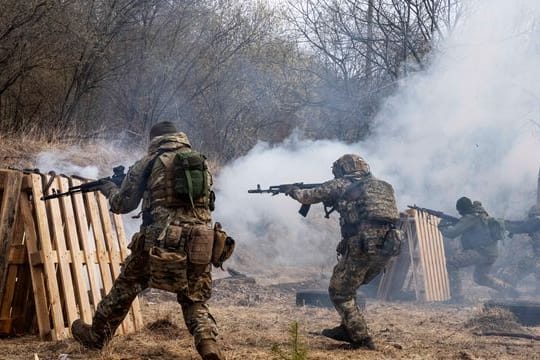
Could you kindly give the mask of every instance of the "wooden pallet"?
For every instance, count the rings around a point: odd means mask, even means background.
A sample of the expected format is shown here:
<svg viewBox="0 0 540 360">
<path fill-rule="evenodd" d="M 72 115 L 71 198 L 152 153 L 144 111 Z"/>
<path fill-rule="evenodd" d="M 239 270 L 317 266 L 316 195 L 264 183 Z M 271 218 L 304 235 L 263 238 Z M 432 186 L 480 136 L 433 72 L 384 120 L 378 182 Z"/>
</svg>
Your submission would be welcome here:
<svg viewBox="0 0 540 360">
<path fill-rule="evenodd" d="M 66 192 L 69 187 L 80 184 L 81 180 L 60 176 L 51 179 L 48 175 L 7 170 L 0 170 L 0 186 L 2 197 L 0 220 L 0 246 L 3 251 L 0 256 L 0 334 L 12 335 L 38 332 L 42 339 L 60 340 L 70 336 L 70 324 L 78 317 L 89 323 L 102 296 L 109 291 L 114 280 L 120 274 L 120 265 L 127 255 L 125 235 L 121 216 L 109 213 L 107 200 L 98 192 L 79 194 L 46 201 L 41 200 L 45 185 L 51 180 L 51 188 Z M 124 334 L 143 328 L 139 302 L 136 298 L 128 315 L 116 333 Z"/>
<path fill-rule="evenodd" d="M 426 213 L 412 210 L 407 215 L 401 218 L 400 225 L 404 235 L 404 243 L 400 255 L 392 260 L 387 269 L 379 286 L 378 297 L 384 300 L 391 300 L 398 297 L 399 292 L 412 288 L 418 301 L 445 301 L 450 299 L 450 291 L 448 273 L 446 267 L 446 260 L 442 235 L 437 227 L 440 219 Z"/>
</svg>

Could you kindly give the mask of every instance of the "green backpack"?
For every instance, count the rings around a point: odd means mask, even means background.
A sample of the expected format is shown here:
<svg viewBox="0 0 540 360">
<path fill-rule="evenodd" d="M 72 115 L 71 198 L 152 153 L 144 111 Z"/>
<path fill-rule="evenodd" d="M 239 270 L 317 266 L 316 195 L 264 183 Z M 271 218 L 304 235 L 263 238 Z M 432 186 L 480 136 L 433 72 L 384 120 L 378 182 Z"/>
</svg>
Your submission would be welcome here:
<svg viewBox="0 0 540 360">
<path fill-rule="evenodd" d="M 195 207 L 195 202 L 204 197 L 209 198 L 210 192 L 210 184 L 206 157 L 200 153 L 195 151 L 191 151 L 189 152 L 180 152 L 176 153 L 173 162 L 173 170 L 175 175 L 174 182 L 174 189 L 177 196 L 182 199 L 191 203 L 192 207 Z"/>
</svg>

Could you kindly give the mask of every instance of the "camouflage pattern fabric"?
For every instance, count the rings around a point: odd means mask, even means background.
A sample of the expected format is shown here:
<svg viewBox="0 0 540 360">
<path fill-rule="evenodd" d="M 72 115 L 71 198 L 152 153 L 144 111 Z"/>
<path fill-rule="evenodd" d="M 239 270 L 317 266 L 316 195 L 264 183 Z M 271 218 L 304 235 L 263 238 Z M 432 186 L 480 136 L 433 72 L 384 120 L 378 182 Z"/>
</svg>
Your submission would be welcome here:
<svg viewBox="0 0 540 360">
<path fill-rule="evenodd" d="M 489 287 L 499 291 L 508 291 L 512 289 L 511 285 L 496 277 L 490 274 L 492 267 L 498 256 L 497 241 L 493 240 L 488 224 L 489 216 L 486 211 L 482 208 L 479 202 L 475 202 L 475 212 L 466 214 L 454 225 L 450 225 L 442 220 L 439 225 L 439 229 L 444 236 L 450 238 L 455 238 L 460 236 L 462 250 L 448 259 L 447 260 L 447 269 L 449 273 L 452 298 L 457 299 L 462 297 L 461 281 L 459 273 L 459 269 L 470 266 L 474 266 L 473 278 L 476 283 L 480 285 Z"/>
<path fill-rule="evenodd" d="M 106 341 L 110 339 L 128 312 L 132 302 L 138 294 L 151 284 L 149 250 L 165 227 L 172 222 L 182 226 L 188 226 L 196 224 L 209 224 L 211 220 L 210 211 L 207 207 L 185 207 L 169 208 L 162 206 L 152 206 L 152 193 L 150 193 L 148 183 L 150 177 L 155 181 L 163 176 L 163 167 L 157 163 L 153 164 L 150 175 L 147 169 L 157 155 L 164 151 L 182 151 L 191 145 L 184 133 L 161 135 L 153 139 L 149 147 L 148 155 L 134 164 L 129 170 L 121 187 L 112 192 L 109 199 L 111 210 L 116 213 L 126 213 L 136 209 L 142 199 L 142 208 L 149 213 L 152 220 L 150 224 L 143 224 L 139 233 L 135 235 L 130 246 L 132 252 L 124 262 L 121 273 L 114 283 L 111 290 L 98 305 L 92 324 L 92 330 Z M 186 324 L 197 345 L 204 339 L 217 339 L 217 324 L 209 312 L 206 302 L 211 297 L 211 265 L 195 265 L 187 261 L 180 266 L 187 271 L 187 283 L 184 291 L 177 291 L 177 299 L 181 306 Z"/>
<path fill-rule="evenodd" d="M 381 272 L 382 272 L 392 256 L 380 254 L 378 250 L 378 244 L 382 243 L 390 226 L 383 227 L 367 229 L 359 233 L 355 236 L 344 240 L 344 244 L 345 248 L 342 255 L 334 268 L 329 287 L 329 294 L 332 301 L 341 318 L 342 323 L 350 337 L 355 342 L 361 342 L 369 335 L 367 325 L 361 312 L 356 303 L 356 294 L 357 290 L 360 286 L 368 283 Z"/>
<path fill-rule="evenodd" d="M 334 268 L 329 287 L 329 295 L 340 317 L 343 326 L 354 343 L 361 343 L 369 338 L 368 328 L 363 316 L 356 303 L 356 291 L 360 286 L 369 282 L 382 271 L 390 259 L 395 248 L 394 244 L 386 247 L 387 234 L 394 224 L 381 222 L 374 222 L 360 216 L 351 216 L 350 212 L 365 213 L 359 209 L 351 207 L 348 201 L 343 201 L 343 196 L 350 185 L 372 175 L 360 171 L 356 171 L 326 182 L 315 188 L 309 189 L 293 189 L 289 195 L 303 204 L 311 204 L 322 202 L 328 205 L 334 205 L 340 216 L 342 239 L 338 246 L 338 253 L 341 254 L 338 263 Z M 350 219 L 358 219 L 356 223 L 349 223 Z M 393 218 L 398 217 L 397 212 Z M 391 252 L 386 250 L 392 248 Z M 366 212 L 365 216 L 370 217 Z"/>
</svg>

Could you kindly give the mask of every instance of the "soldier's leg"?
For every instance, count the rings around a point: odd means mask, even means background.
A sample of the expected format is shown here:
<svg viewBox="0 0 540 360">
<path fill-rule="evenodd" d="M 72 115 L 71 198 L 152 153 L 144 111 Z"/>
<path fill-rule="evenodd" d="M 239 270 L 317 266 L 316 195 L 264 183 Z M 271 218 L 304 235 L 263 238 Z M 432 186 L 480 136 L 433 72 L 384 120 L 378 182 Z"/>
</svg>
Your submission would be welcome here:
<svg viewBox="0 0 540 360">
<path fill-rule="evenodd" d="M 462 268 L 474 265 L 478 263 L 482 258 L 480 254 L 476 251 L 472 250 L 465 250 L 455 254 L 447 260 L 447 269 L 449 276 L 450 285 L 451 297 L 453 301 L 461 302 L 463 299 L 462 286 L 460 270 Z"/>
<path fill-rule="evenodd" d="M 119 276 L 114 282 L 112 287 L 108 294 L 102 299 L 98 305 L 91 325 L 84 324 L 81 320 L 76 320 L 72 325 L 72 333 L 75 339 L 87 347 L 92 348 L 101 348 L 112 338 L 116 330 L 127 314 L 130 308 L 132 302 L 138 294 L 148 286 L 149 277 L 148 268 L 148 252 L 140 252 L 135 254 L 131 254 L 126 260 Z"/>
<path fill-rule="evenodd" d="M 192 302 L 184 300 L 180 303 L 182 308 L 185 323 L 189 331 L 194 338 L 195 347 L 204 360 L 218 360 L 223 359 L 218 342 L 218 331 L 216 322 L 210 312 L 207 304 L 203 302 Z"/>
<path fill-rule="evenodd" d="M 490 261 L 486 261 L 475 266 L 473 274 L 473 278 L 476 283 L 480 285 L 489 287 L 508 295 L 517 296 L 518 294 L 510 284 L 498 278 L 491 274 L 491 270 L 494 262 L 494 260 Z"/>
<path fill-rule="evenodd" d="M 178 293 L 177 298 L 182 308 L 185 323 L 190 333 L 194 338 L 195 347 L 204 360 L 220 360 L 224 359 L 218 343 L 218 330 L 216 322 L 210 312 L 206 302 L 210 297 L 212 280 L 209 266 L 196 266 L 191 263 L 188 267 L 188 285 L 189 289 L 188 294 Z"/>
<path fill-rule="evenodd" d="M 356 302 L 356 292 L 360 285 L 368 282 L 367 277 L 368 272 L 372 274 L 380 272 L 384 266 L 368 257 L 360 258 L 352 257 L 350 253 L 343 256 L 335 267 L 330 282 L 329 291 L 329 295 L 335 307 L 341 318 L 342 324 L 346 331 L 352 343 L 364 344 L 369 347 L 373 347 L 366 322 Z"/>
</svg>

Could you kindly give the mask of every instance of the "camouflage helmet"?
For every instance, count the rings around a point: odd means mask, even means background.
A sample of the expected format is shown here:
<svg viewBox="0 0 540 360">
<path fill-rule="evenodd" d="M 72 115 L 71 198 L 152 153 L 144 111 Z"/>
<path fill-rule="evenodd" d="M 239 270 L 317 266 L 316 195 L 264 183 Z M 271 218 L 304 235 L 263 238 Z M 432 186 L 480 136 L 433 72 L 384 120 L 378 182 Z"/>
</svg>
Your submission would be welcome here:
<svg viewBox="0 0 540 360">
<path fill-rule="evenodd" d="M 369 166 L 365 160 L 359 156 L 355 154 L 345 154 L 338 159 L 333 163 L 332 170 L 333 173 L 336 178 L 346 175 L 359 172 L 365 175 L 369 174 L 370 170 Z"/>
<path fill-rule="evenodd" d="M 528 217 L 532 218 L 540 216 L 540 206 L 538 205 L 534 205 L 529 209 L 528 213 Z"/>
<path fill-rule="evenodd" d="M 456 209 L 460 214 L 464 214 L 471 213 L 473 210 L 473 204 L 469 197 L 462 197 L 457 200 L 456 205 Z"/>
</svg>

